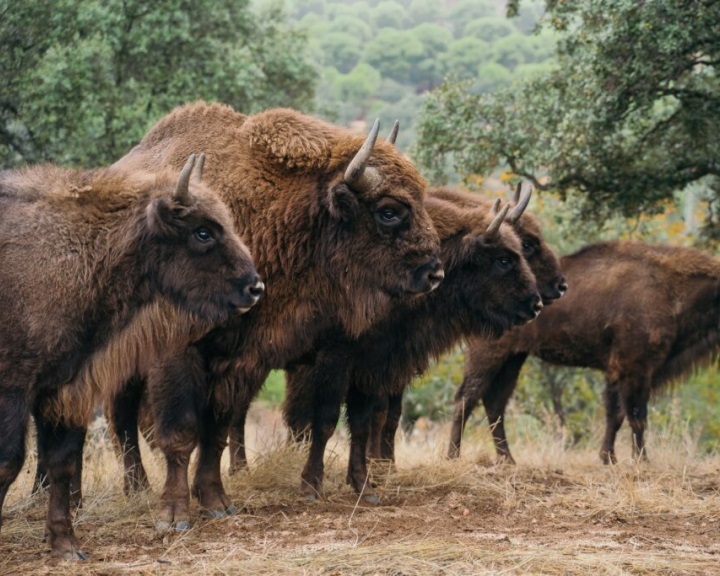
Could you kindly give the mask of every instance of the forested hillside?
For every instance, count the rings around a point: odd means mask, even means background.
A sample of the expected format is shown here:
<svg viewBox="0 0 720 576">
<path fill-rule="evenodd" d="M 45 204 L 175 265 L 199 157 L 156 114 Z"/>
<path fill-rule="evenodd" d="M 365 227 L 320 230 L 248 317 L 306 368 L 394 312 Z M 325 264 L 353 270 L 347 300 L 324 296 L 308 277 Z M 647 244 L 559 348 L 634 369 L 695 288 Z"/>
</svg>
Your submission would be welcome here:
<svg viewBox="0 0 720 576">
<path fill-rule="evenodd" d="M 414 127 L 419 115 L 424 93 L 440 85 L 446 77 L 471 81 L 470 91 L 481 93 L 507 86 L 512 80 L 547 68 L 554 59 L 554 33 L 532 34 L 544 6 L 543 2 L 531 1 L 523 4 L 516 18 L 505 18 L 505 1 L 499 0 L 286 0 L 291 20 L 307 33 L 312 60 L 319 67 L 320 77 L 316 99 L 318 113 L 346 125 L 378 116 L 387 128 L 396 117 L 402 123 L 398 144 L 403 150 L 416 140 Z"/>
</svg>

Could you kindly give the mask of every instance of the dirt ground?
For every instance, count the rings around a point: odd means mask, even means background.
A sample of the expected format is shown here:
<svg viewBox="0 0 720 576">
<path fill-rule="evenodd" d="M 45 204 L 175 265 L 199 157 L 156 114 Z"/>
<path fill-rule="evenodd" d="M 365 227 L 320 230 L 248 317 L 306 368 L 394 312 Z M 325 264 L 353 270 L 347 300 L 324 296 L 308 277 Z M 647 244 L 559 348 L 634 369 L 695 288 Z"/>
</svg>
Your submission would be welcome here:
<svg viewBox="0 0 720 576">
<path fill-rule="evenodd" d="M 43 534 L 46 498 L 30 496 L 34 461 L 30 459 L 8 497 L 0 542 L 0 574 L 322 574 L 331 575 L 350 574 L 720 574 L 720 456 L 697 456 L 690 440 L 650 433 L 650 463 L 637 465 L 627 459 L 612 467 L 602 466 L 594 449 L 565 450 L 558 438 L 515 440 L 516 467 L 494 466 L 482 426 L 469 434 L 462 459 L 450 463 L 443 458 L 448 426 L 421 425 L 412 437 L 400 440 L 396 470 L 375 469 L 373 473 L 383 500 L 380 506 L 363 505 L 344 483 L 346 440 L 341 433 L 328 447 L 325 500 L 309 502 L 299 494 L 299 474 L 305 457 L 301 448 L 286 446 L 279 414 L 259 407 L 253 410 L 249 439 L 254 443 L 252 469 L 227 480 L 227 489 L 241 513 L 223 520 L 201 519 L 194 503 L 194 527 L 185 533 L 159 537 L 153 527 L 163 475 L 162 458 L 145 450 L 153 492 L 124 497 L 120 467 L 107 439 L 97 430 L 86 454 L 85 501 L 75 520 L 76 533 L 91 560 L 84 562 L 51 558 Z M 630 454 L 628 445 L 619 445 L 619 456 Z"/>
</svg>

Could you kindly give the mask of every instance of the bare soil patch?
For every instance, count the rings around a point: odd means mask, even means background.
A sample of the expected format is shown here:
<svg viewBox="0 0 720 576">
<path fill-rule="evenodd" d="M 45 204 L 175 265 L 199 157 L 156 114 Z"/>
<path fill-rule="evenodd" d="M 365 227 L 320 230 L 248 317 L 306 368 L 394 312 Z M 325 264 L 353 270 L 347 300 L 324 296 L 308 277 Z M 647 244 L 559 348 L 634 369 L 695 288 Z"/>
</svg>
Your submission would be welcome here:
<svg viewBox="0 0 720 576">
<path fill-rule="evenodd" d="M 46 498 L 30 496 L 34 462 L 31 457 L 8 497 L 0 542 L 0 574 L 317 574 L 335 575 L 348 574 L 707 574 L 720 572 L 720 456 L 696 456 L 686 441 L 650 434 L 651 462 L 637 466 L 628 459 L 613 467 L 602 466 L 594 450 L 565 450 L 555 438 L 515 441 L 516 467 L 494 466 L 483 429 L 465 444 L 466 451 L 458 462 L 443 459 L 448 427 L 427 426 L 400 443 L 396 470 L 376 465 L 372 473 L 383 498 L 380 506 L 364 505 L 345 484 L 346 441 L 341 433 L 326 455 L 326 499 L 311 502 L 299 495 L 299 474 L 304 461 L 303 448 L 284 445 L 284 431 L 278 413 L 259 407 L 252 412 L 250 440 L 254 442 L 255 459 L 248 471 L 227 479 L 228 491 L 241 512 L 224 520 L 203 519 L 194 505 L 194 527 L 185 533 L 159 537 L 153 527 L 163 475 L 162 458 L 145 450 L 153 491 L 126 498 L 122 492 L 121 468 L 106 437 L 97 432 L 87 449 L 84 506 L 75 516 L 76 532 L 90 558 L 88 563 L 51 558 L 43 534 Z M 620 455 L 629 454 L 629 446 L 620 446 Z"/>
</svg>

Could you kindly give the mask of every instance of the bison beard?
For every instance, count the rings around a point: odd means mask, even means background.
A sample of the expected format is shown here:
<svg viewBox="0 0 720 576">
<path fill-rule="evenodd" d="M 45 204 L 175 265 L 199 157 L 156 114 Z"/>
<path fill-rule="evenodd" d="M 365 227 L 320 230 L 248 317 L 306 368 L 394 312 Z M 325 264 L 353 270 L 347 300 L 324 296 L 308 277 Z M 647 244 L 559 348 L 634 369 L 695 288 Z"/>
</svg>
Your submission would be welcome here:
<svg viewBox="0 0 720 576">
<path fill-rule="evenodd" d="M 324 449 L 338 419 L 341 404 L 347 395 L 347 413 L 351 436 L 351 444 L 347 482 L 370 502 L 378 501 L 367 481 L 366 451 L 374 408 L 387 401 L 388 396 L 399 397 L 415 375 L 426 370 L 431 357 L 437 357 L 447 351 L 463 337 L 472 334 L 500 335 L 513 325 L 523 324 L 536 317 L 542 305 L 534 277 L 523 256 L 521 243 L 511 228 L 504 224 L 493 232 L 494 224 L 507 213 L 508 207 L 497 217 L 489 205 L 447 191 L 442 196 L 431 193 L 426 204 L 441 238 L 441 253 L 447 277 L 438 289 L 424 298 L 394 309 L 390 316 L 357 339 L 339 338 L 335 333 L 317 343 L 315 353 L 286 371 L 287 393 L 284 415 L 289 428 L 297 438 L 311 432 L 310 454 L 302 476 L 302 491 L 311 498 L 322 491 Z M 525 200 L 508 218 L 512 221 L 519 219 L 526 204 Z M 556 265 L 555 276 L 560 276 Z"/>
<path fill-rule="evenodd" d="M 0 174 L 0 430 L 0 506 L 24 462 L 27 421 L 32 411 L 38 428 L 38 447 L 51 483 L 46 533 L 54 555 L 85 559 L 71 527 L 69 486 L 81 454 L 84 427 L 100 394 L 113 384 L 112 376 L 143 348 L 159 350 L 174 340 L 196 338 L 257 300 L 250 290 L 258 287 L 258 279 L 248 251 L 235 234 L 228 210 L 210 190 L 190 179 L 195 159 L 191 156 L 180 175 L 132 175 L 112 170 L 81 172 L 46 166 Z M 165 322 L 169 308 L 174 312 L 172 328 Z"/>
<path fill-rule="evenodd" d="M 533 355 L 553 364 L 592 368 L 604 371 L 606 380 L 605 400 L 606 429 L 600 455 L 604 463 L 615 462 L 615 437 L 624 419 L 628 419 L 632 432 L 634 457 L 645 457 L 644 434 L 647 422 L 647 405 L 650 394 L 699 363 L 706 362 L 718 351 L 720 308 L 720 265 L 717 260 L 697 250 L 626 242 L 594 244 L 560 260 L 572 288 L 569 296 L 545 311 L 535 324 L 513 330 L 497 342 L 474 340 L 469 344 L 463 383 L 457 390 L 449 455 L 458 457 L 464 424 L 482 398 L 499 458 L 514 464 L 504 429 L 505 407 L 515 387 L 520 370 L 527 356 Z"/>
<path fill-rule="evenodd" d="M 179 108 L 159 122 L 118 165 L 155 169 L 158 161 L 176 167 L 186 150 L 202 146 L 209 156 L 207 178 L 228 204 L 258 267 L 269 286 L 264 300 L 246 316 L 210 333 L 190 352 L 199 359 L 204 376 L 198 386 L 204 399 L 197 406 L 181 381 L 177 365 L 193 364 L 193 359 L 172 358 L 149 375 L 148 395 L 155 426 L 154 437 L 172 468 L 165 484 L 159 529 L 188 527 L 187 461 L 191 450 L 199 442 L 200 452 L 193 490 L 206 514 L 219 517 L 234 510 L 223 488 L 219 463 L 234 405 L 246 405 L 258 392 L 271 368 L 280 368 L 306 353 L 320 334 L 333 330 L 356 337 L 385 315 L 394 303 L 434 289 L 442 278 L 437 235 L 423 205 L 426 185 L 414 167 L 388 142 L 375 142 L 377 128 L 365 142 L 346 130 L 289 110 L 271 110 L 252 116 L 242 115 L 225 106 L 200 103 Z M 117 437 L 129 443 L 136 442 L 137 406 L 143 390 L 130 390 L 132 383 L 107 408 Z M 143 484 L 145 475 L 136 448 L 126 445 L 126 464 L 134 472 L 128 477 L 127 488 Z M 203 130 L 190 132 L 187 127 L 199 125 Z"/>
</svg>

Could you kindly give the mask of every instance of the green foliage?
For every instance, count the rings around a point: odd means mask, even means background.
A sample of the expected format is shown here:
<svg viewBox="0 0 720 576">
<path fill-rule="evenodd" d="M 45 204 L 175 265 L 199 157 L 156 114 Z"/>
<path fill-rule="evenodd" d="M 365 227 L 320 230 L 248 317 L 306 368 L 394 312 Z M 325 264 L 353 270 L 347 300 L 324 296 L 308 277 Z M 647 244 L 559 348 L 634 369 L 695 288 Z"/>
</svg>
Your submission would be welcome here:
<svg viewBox="0 0 720 576">
<path fill-rule="evenodd" d="M 127 151 L 157 118 L 179 104 L 200 98 L 223 101 L 247 112 L 282 104 L 305 108 L 310 107 L 316 74 L 307 60 L 304 36 L 287 25 L 284 12 L 272 4 L 261 11 L 251 11 L 246 0 L 198 1 L 166 0 L 150 3 L 133 0 L 94 0 L 18 2 L 0 1 L 0 165 L 7 166 L 25 162 L 51 161 L 63 164 L 97 165 L 111 163 Z"/>
<path fill-rule="evenodd" d="M 258 397 L 260 401 L 265 403 L 272 407 L 279 408 L 284 400 L 285 394 L 285 381 L 284 372 L 279 370 L 274 370 L 269 375 L 264 384 Z"/>
<path fill-rule="evenodd" d="M 290 12 L 307 32 L 314 60 L 321 68 L 316 100 L 316 110 L 332 121 L 347 124 L 358 120 L 373 121 L 371 115 L 379 111 L 384 113 L 402 99 L 412 104 L 415 113 L 414 97 L 438 87 L 448 75 L 473 81 L 470 91 L 480 92 L 508 85 L 514 75 L 512 68 L 543 60 L 554 59 L 554 41 L 547 44 L 547 36 L 525 39 L 513 21 L 502 19 L 497 0 L 461 0 L 457 2 L 438 2 L 434 0 L 375 0 L 364 2 L 349 0 L 287 0 Z M 374 93 L 367 92 L 363 102 L 354 97 L 351 101 L 342 99 L 343 90 L 338 90 L 336 70 L 348 75 L 358 63 L 369 64 L 381 75 L 381 81 Z M 416 117 L 404 114 L 409 123 L 402 123 L 398 146 L 403 149 L 414 141 Z M 495 53 L 494 44 L 504 38 L 509 39 L 506 49 Z M 486 64 L 495 63 L 498 58 L 506 58 L 508 66 L 483 68 Z M 276 0 L 256 0 L 259 4 L 271 3 Z"/>
<path fill-rule="evenodd" d="M 461 352 L 457 351 L 443 357 L 440 361 L 434 363 L 425 374 L 416 379 L 412 386 L 407 389 L 403 398 L 403 426 L 407 432 L 411 430 L 415 422 L 421 417 L 436 421 L 443 421 L 452 416 L 454 395 L 463 378 L 463 367 L 464 357 Z"/>
<path fill-rule="evenodd" d="M 550 2 L 546 21 L 558 34 L 558 65 L 541 75 L 526 76 L 526 80 L 492 94 L 476 94 L 470 84 L 447 83 L 428 98 L 418 132 L 417 159 L 440 179 L 449 154 L 461 175 L 488 175 L 507 165 L 515 174 L 532 180 L 538 188 L 578 194 L 584 201 L 583 215 L 602 219 L 615 210 L 627 214 L 661 209 L 661 203 L 688 184 L 703 179 L 717 199 L 720 146 L 713 129 L 720 121 L 720 85 L 717 74 L 720 52 L 720 3 L 707 0 L 683 3 L 668 0 L 640 3 L 629 0 L 585 0 L 574 2 Z M 494 57 L 509 67 L 530 61 L 535 49 L 506 37 L 494 44 Z M 711 205 L 710 224 L 717 225 L 716 204 Z"/>
</svg>

